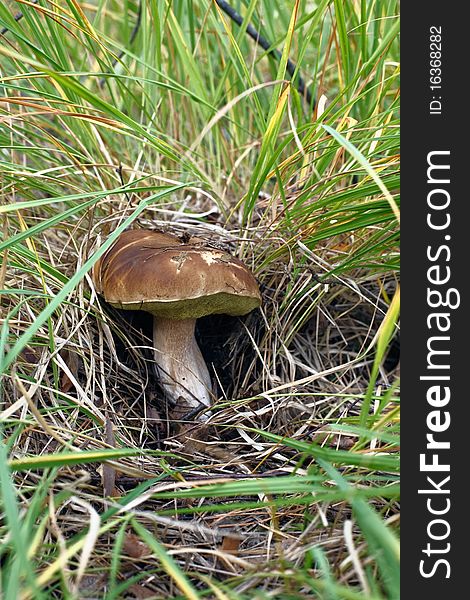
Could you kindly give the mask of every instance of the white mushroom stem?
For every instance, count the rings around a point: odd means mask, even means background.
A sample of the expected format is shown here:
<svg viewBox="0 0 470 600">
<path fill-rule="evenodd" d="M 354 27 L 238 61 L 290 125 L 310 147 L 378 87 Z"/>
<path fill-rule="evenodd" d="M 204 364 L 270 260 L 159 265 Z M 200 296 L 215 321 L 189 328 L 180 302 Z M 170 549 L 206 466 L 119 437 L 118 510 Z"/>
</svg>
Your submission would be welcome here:
<svg viewBox="0 0 470 600">
<path fill-rule="evenodd" d="M 196 319 L 186 319 L 180 320 L 158 317 L 154 315 L 153 336 L 153 342 L 155 350 L 155 360 L 158 367 L 161 383 L 169 401 L 177 410 L 181 408 L 181 413 L 189 412 L 193 409 L 200 409 L 211 404 L 211 379 L 203 357 L 194 336 Z"/>
</svg>

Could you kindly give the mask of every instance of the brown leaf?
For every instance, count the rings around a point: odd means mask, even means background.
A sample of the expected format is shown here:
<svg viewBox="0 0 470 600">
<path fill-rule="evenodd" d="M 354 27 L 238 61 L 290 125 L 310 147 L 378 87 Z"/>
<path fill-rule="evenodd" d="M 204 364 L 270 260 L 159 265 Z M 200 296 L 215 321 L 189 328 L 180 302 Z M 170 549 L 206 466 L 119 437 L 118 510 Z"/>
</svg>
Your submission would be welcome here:
<svg viewBox="0 0 470 600">
<path fill-rule="evenodd" d="M 75 352 L 71 352 L 67 350 L 61 350 L 61 356 L 72 374 L 77 380 L 78 374 L 79 362 L 77 354 Z M 61 390 L 63 393 L 67 393 L 73 389 L 73 383 L 65 371 L 61 378 Z"/>
<path fill-rule="evenodd" d="M 230 536 L 224 536 L 220 549 L 224 552 L 234 555 L 238 555 L 239 551 L 239 547 L 241 542 L 241 538 Z"/>
<path fill-rule="evenodd" d="M 137 559 L 146 556 L 150 555 L 152 553 L 148 546 L 140 540 L 140 539 L 137 535 L 130 533 L 126 533 L 123 543 L 122 552 L 125 555 L 131 558 Z"/>
<path fill-rule="evenodd" d="M 114 487 L 110 495 L 111 498 L 118 498 L 122 497 L 122 493 L 121 492 L 117 487 Z"/>
</svg>

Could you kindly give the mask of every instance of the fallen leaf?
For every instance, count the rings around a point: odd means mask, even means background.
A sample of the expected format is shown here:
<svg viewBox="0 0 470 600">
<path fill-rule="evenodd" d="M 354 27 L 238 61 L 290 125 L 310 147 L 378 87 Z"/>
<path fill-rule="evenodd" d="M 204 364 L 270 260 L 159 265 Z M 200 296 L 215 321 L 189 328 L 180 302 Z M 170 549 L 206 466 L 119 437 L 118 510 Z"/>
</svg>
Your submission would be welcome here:
<svg viewBox="0 0 470 600">
<path fill-rule="evenodd" d="M 136 535 L 132 533 L 127 533 L 125 537 L 123 542 L 122 553 L 127 556 L 131 558 L 137 559 L 141 557 L 150 555 L 152 553 L 148 546 Z"/>
<path fill-rule="evenodd" d="M 64 349 L 60 354 L 71 373 L 78 380 L 78 374 L 79 362 L 77 354 Z M 65 371 L 62 375 L 60 385 L 62 393 L 67 393 L 73 389 L 73 384 L 71 380 Z"/>
<path fill-rule="evenodd" d="M 220 549 L 224 552 L 234 555 L 238 555 L 239 551 L 239 547 L 241 542 L 241 538 L 230 536 L 224 536 Z"/>
</svg>

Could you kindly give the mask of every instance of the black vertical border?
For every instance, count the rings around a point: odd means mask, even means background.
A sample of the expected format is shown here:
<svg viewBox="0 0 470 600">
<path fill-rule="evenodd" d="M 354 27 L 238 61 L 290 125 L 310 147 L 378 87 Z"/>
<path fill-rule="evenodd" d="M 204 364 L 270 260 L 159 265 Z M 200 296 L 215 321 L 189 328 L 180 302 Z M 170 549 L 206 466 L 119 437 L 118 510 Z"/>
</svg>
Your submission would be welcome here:
<svg viewBox="0 0 470 600">
<path fill-rule="evenodd" d="M 470 26 L 468 2 L 402 2 L 401 15 L 402 111 L 401 132 L 402 169 L 401 174 L 402 215 L 401 272 L 403 299 L 401 325 L 402 357 L 402 528 L 401 532 L 402 572 L 402 599 L 417 599 L 468 598 L 468 544 L 470 540 L 469 503 L 470 476 L 467 464 L 470 453 L 470 318 L 468 307 L 470 268 L 470 197 L 468 182 L 470 178 L 470 150 L 468 141 L 470 102 Z M 434 435 L 434 439 L 450 442 L 450 448 L 439 450 L 437 462 L 450 465 L 450 472 L 424 472 L 420 467 L 420 454 L 427 453 L 426 462 L 431 462 L 434 451 L 426 449 L 429 424 L 445 423 L 448 413 L 450 428 Z M 450 220 L 449 228 L 434 231 L 428 224 L 428 194 L 433 187 L 447 190 L 451 199 L 448 209 L 434 212 L 433 217 L 444 223 L 448 212 Z M 449 342 L 433 340 L 433 347 L 451 351 L 449 355 L 436 356 L 435 363 L 451 365 L 449 370 L 428 369 L 429 338 L 436 334 L 437 319 L 427 323 L 432 312 L 447 313 L 440 321 L 441 327 L 450 322 L 449 331 L 440 333 L 450 337 Z M 441 52 L 442 90 L 430 90 L 431 27 L 441 28 Z M 429 151 L 450 151 L 449 157 L 436 157 L 435 162 L 450 163 L 450 184 L 429 184 L 427 176 Z M 428 303 L 428 288 L 440 289 L 444 295 L 449 288 L 457 289 L 461 305 L 454 309 L 443 307 L 432 309 Z M 450 388 L 450 401 L 438 408 L 429 405 L 427 394 L 432 385 L 443 386 L 432 397 L 438 400 L 444 397 L 444 384 Z M 428 268 L 439 265 L 430 275 L 441 277 L 450 273 L 449 283 L 430 285 Z M 449 375 L 450 382 L 419 379 L 427 375 Z M 441 100 L 442 109 L 434 114 L 430 111 L 430 102 L 435 99 Z M 436 193 L 432 198 L 444 202 L 445 194 Z M 440 515 L 429 513 L 429 506 L 436 511 L 448 510 Z M 446 491 L 420 494 L 419 490 L 437 490 Z M 450 529 L 442 522 L 430 523 L 435 519 L 446 520 Z M 420 566 L 429 576 L 425 578 L 420 572 Z M 433 410 L 439 410 L 439 415 L 429 416 Z M 431 262 L 428 253 L 437 258 Z M 434 541 L 428 533 L 440 538 Z"/>
</svg>

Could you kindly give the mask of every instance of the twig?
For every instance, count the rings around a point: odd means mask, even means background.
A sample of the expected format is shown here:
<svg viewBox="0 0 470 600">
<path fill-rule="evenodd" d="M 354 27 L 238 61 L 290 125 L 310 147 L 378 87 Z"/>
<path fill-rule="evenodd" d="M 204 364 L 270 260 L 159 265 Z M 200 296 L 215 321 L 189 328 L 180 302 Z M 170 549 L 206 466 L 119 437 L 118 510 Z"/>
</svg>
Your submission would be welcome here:
<svg viewBox="0 0 470 600">
<path fill-rule="evenodd" d="M 13 17 L 16 22 L 17 22 L 22 19 L 24 15 L 23 14 L 22 12 L 19 12 Z M 4 35 L 9 31 L 10 31 L 8 27 L 4 27 L 0 32 L 1 37 L 2 36 Z M 38 4 L 38 0 L 32 0 L 30 1 L 34 4 Z"/>
<path fill-rule="evenodd" d="M 252 24 L 248 24 L 246 28 L 246 33 L 260 46 L 278 61 L 282 58 L 282 53 L 278 50 L 272 48 L 272 44 L 255 29 Z M 218 6 L 240 27 L 243 23 L 243 18 L 229 3 L 224 0 L 215 0 Z M 311 92 L 307 87 L 302 77 L 297 73 L 297 82 L 296 87 L 300 95 L 305 98 L 308 105 L 314 108 L 315 104 Z M 142 0 L 139 2 L 136 22 L 130 36 L 128 45 L 131 46 L 135 39 L 140 28 L 142 17 Z M 286 69 L 291 78 L 293 78 L 297 67 L 293 60 L 287 59 Z M 112 62 L 112 69 L 121 60 L 125 53 L 123 49 Z M 23 13 L 19 12 L 13 17 L 16 22 L 23 18 Z M 6 26 L 0 31 L 0 35 L 5 35 L 9 30 Z M 100 87 L 104 86 L 105 78 L 102 78 L 99 83 Z M 38 0 L 32 0 L 32 3 L 37 4 Z"/>
<path fill-rule="evenodd" d="M 265 38 L 249 23 L 246 28 L 246 33 L 260 46 L 278 61 L 281 59 L 282 55 L 280 51 L 276 49 L 272 49 L 272 44 Z M 243 17 L 224 0 L 216 0 L 217 5 L 236 23 L 240 26 L 243 24 Z M 300 95 L 304 97 L 308 105 L 314 107 L 315 103 L 312 97 L 311 91 L 307 88 L 305 82 L 301 76 L 297 74 L 297 89 Z M 288 58 L 286 68 L 291 78 L 293 78 L 297 67 L 295 63 Z"/>
</svg>

